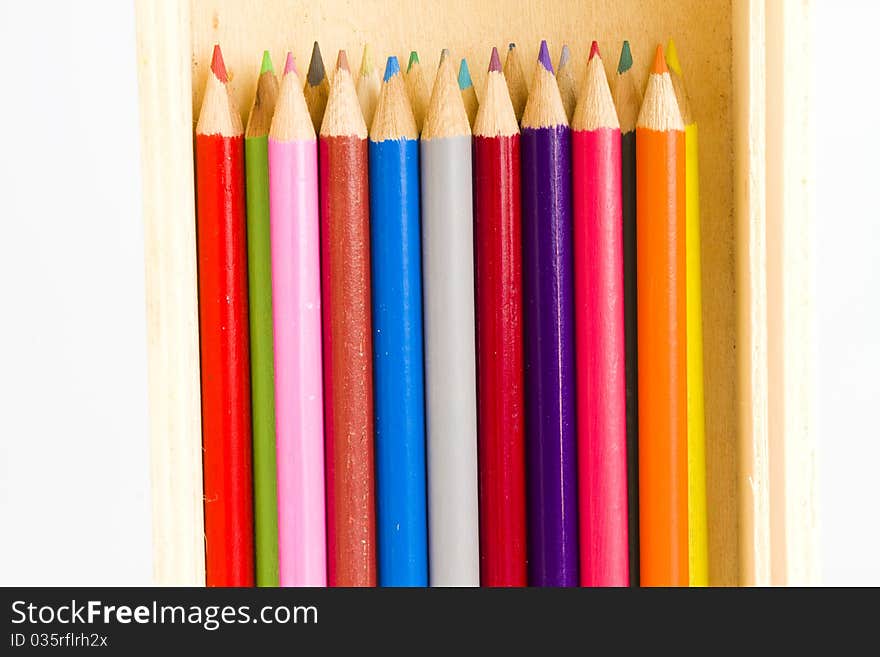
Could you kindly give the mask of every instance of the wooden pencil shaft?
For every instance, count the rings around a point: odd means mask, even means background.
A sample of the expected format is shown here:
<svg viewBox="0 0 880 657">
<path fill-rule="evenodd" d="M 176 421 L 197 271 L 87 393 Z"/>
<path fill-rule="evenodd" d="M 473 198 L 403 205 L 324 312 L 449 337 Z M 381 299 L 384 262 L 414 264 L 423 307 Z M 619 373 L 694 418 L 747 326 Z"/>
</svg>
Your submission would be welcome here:
<svg viewBox="0 0 880 657">
<path fill-rule="evenodd" d="M 321 222 L 323 284 L 322 288 L 326 454 L 328 525 L 328 585 L 333 586 L 375 586 L 377 581 L 376 556 L 372 343 L 371 331 L 368 154 L 367 140 L 354 136 L 322 136 L 320 140 Z"/>
<path fill-rule="evenodd" d="M 637 131 L 637 189 L 638 297 L 640 550 L 641 584 L 647 586 L 688 586 L 686 345 L 685 264 L 684 132 L 674 130 L 661 132 L 639 127 Z"/>
<path fill-rule="evenodd" d="M 481 582 L 483 586 L 523 586 L 527 584 L 526 551 L 525 416 L 523 330 L 520 135 L 516 133 L 505 137 L 475 137 L 473 158 L 477 323 Z"/>
<path fill-rule="evenodd" d="M 686 170 L 686 279 L 687 333 L 688 476 L 689 571 L 691 586 L 709 586 L 709 555 L 706 480 L 706 465 L 703 352 L 702 283 L 699 196 L 699 153 L 698 130 L 695 122 L 685 128 Z"/>
<path fill-rule="evenodd" d="M 638 586 L 640 569 L 639 560 L 638 409 L 637 269 L 636 236 L 636 135 L 634 130 L 622 135 L 621 144 L 621 169 L 624 275 L 624 287 L 626 395 L 628 512 L 629 568 L 631 586 Z"/>
<path fill-rule="evenodd" d="M 279 519 L 279 572 L 281 586 L 324 586 L 326 582 L 326 558 L 324 496 L 323 422 L 319 231 L 317 165 L 317 145 L 314 139 L 281 142 L 270 136 L 269 145 L 273 284 Z"/>
<path fill-rule="evenodd" d="M 258 586 L 278 586 L 278 554 L 274 382 L 269 201 L 268 136 L 245 138 L 246 193 L 247 197 L 247 233 L 252 411 L 253 421 L 254 499 L 256 582 Z"/>
<path fill-rule="evenodd" d="M 477 478 L 477 439 L 474 313 L 473 216 L 470 136 L 440 138 L 421 142 L 422 244 L 424 278 L 425 370 L 426 393 L 430 579 L 432 586 L 479 586 L 479 536 Z"/>
<path fill-rule="evenodd" d="M 578 565 L 577 467 L 576 456 L 574 317 L 571 186 L 571 137 L 564 108 L 553 73 L 546 42 L 542 42 L 529 97 L 522 119 L 522 168 L 523 266 L 525 317 L 525 366 L 527 438 L 529 517 L 529 583 L 538 586 L 578 586 Z"/>
<path fill-rule="evenodd" d="M 377 519 L 379 583 L 383 586 L 426 586 L 428 582 L 426 509 L 424 395 L 422 312 L 418 164 L 418 141 L 411 139 L 389 139 L 377 142 L 371 139 L 369 146 L 371 176 L 383 183 L 371 185 L 371 246 L 375 416 L 376 422 Z M 372 131 L 380 124 L 381 99 Z"/>
<path fill-rule="evenodd" d="M 252 586 L 254 578 L 253 535 L 253 504 L 247 303 L 245 203 L 242 136 L 196 135 L 200 332 L 204 460 L 206 579 L 208 586 Z"/>
<path fill-rule="evenodd" d="M 573 190 L 577 392 L 581 585 L 587 586 L 625 586 L 629 585 L 627 519 L 625 354 L 623 292 L 623 271 L 620 131 L 616 128 L 572 131 L 572 168 Z"/>
</svg>

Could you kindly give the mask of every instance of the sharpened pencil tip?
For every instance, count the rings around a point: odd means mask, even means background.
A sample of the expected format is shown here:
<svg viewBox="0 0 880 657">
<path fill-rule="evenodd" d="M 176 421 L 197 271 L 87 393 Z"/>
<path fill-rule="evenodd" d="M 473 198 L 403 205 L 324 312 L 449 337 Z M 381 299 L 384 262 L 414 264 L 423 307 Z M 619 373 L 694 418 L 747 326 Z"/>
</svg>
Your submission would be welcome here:
<svg viewBox="0 0 880 657">
<path fill-rule="evenodd" d="M 542 40 L 539 53 L 538 60 L 545 69 L 553 75 L 554 71 L 551 58 L 550 57 L 548 45 L 546 40 Z"/>
<path fill-rule="evenodd" d="M 374 68 L 372 49 L 369 43 L 366 43 L 363 50 L 360 71 L 360 75 L 367 76 L 371 74 Z"/>
<path fill-rule="evenodd" d="M 668 73 L 668 68 L 666 64 L 664 53 L 662 45 L 658 45 L 655 54 L 654 62 L 652 68 L 652 73 L 659 74 Z"/>
<path fill-rule="evenodd" d="M 298 77 L 299 73 L 293 53 L 289 51 L 286 56 L 284 71 L 285 76 L 286 75 L 291 72 L 295 73 Z"/>
<path fill-rule="evenodd" d="M 629 70 L 633 66 L 633 61 L 629 42 L 626 39 L 623 43 L 618 66 L 618 74 L 622 74 Z"/>
<path fill-rule="evenodd" d="M 473 85 L 468 66 L 466 59 L 462 58 L 458 75 L 458 82 L 460 90 L 464 90 L 473 86 Z"/>
<path fill-rule="evenodd" d="M 407 72 L 410 71 L 414 64 L 419 64 L 419 57 L 417 51 L 411 51 L 408 63 Z"/>
<path fill-rule="evenodd" d="M 512 50 L 516 48 L 516 46 L 515 42 L 510 42 L 508 45 L 508 50 Z"/>
<path fill-rule="evenodd" d="M 598 42 L 594 40 L 591 45 L 591 48 L 589 56 L 589 60 L 591 60 L 597 56 L 601 59 L 601 55 L 599 49 Z"/>
<path fill-rule="evenodd" d="M 502 72 L 502 68 L 499 54 L 497 48 L 493 47 L 489 64 L 488 71 Z"/>
<path fill-rule="evenodd" d="M 666 62 L 669 68 L 675 73 L 680 76 L 682 75 L 681 67 L 675 43 L 673 39 L 670 39 L 667 45 L 666 54 Z"/>
<path fill-rule="evenodd" d="M 260 74 L 270 72 L 274 73 L 274 70 L 270 54 L 268 50 L 264 50 L 263 55 Z"/>
<path fill-rule="evenodd" d="M 346 52 L 343 48 L 338 53 L 337 62 L 336 66 L 338 70 L 344 70 L 350 73 L 350 70 Z"/>
<path fill-rule="evenodd" d="M 562 69 L 569 61 L 571 57 L 571 52 L 568 45 L 564 44 L 561 51 L 558 67 L 558 69 Z"/>
<path fill-rule="evenodd" d="M 215 44 L 212 56 L 211 69 L 214 75 L 224 84 L 228 82 L 228 76 L 221 50 L 219 44 Z"/>
<path fill-rule="evenodd" d="M 318 86 L 325 77 L 326 76 L 324 64 L 318 42 L 315 40 L 313 47 L 307 78 L 308 84 L 311 86 Z"/>
<path fill-rule="evenodd" d="M 441 52 L 440 59 L 440 63 L 442 63 L 447 60 L 450 56 L 450 52 L 448 48 L 443 48 Z"/>
<path fill-rule="evenodd" d="M 383 81 L 386 82 L 395 75 L 400 72 L 399 62 L 396 56 L 392 56 L 394 55 L 388 57 L 384 74 Z"/>
</svg>

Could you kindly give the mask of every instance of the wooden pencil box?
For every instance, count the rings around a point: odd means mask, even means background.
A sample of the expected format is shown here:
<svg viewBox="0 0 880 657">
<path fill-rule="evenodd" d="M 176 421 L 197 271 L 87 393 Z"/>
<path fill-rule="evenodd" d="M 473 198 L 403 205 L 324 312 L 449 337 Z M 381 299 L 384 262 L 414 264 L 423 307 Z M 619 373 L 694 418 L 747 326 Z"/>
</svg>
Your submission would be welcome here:
<svg viewBox="0 0 880 657">
<path fill-rule="evenodd" d="M 197 281 L 193 171 L 193 131 L 214 43 L 221 43 L 238 105 L 246 113 L 253 96 L 263 48 L 279 62 L 288 48 L 304 63 L 316 38 L 330 63 L 337 49 L 346 48 L 354 67 L 367 40 L 378 56 L 419 51 L 431 77 L 442 47 L 468 59 L 479 95 L 491 47 L 517 42 L 528 79 L 540 40 L 547 38 L 556 58 L 564 42 L 572 47 L 578 75 L 583 71 L 591 39 L 598 39 L 611 75 L 623 38 L 631 41 L 636 69 L 644 82 L 655 45 L 676 39 L 700 132 L 704 347 L 710 562 L 711 584 L 808 584 L 816 581 L 815 469 L 810 416 L 811 372 L 809 261 L 811 208 L 809 105 L 809 0 L 547 0 L 543 2 L 490 0 L 348 1 L 136 0 L 141 113 L 149 357 L 154 557 L 155 581 L 165 585 L 204 585 Z"/>
</svg>

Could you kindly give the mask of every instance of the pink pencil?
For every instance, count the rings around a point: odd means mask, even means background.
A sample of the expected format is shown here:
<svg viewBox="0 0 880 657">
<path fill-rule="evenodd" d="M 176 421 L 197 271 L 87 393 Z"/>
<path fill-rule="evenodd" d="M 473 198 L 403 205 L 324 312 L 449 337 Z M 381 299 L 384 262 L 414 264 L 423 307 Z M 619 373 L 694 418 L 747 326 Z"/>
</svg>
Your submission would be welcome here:
<svg viewBox="0 0 880 657">
<path fill-rule="evenodd" d="M 326 586 L 326 564 L 321 325 L 317 156 L 317 141 L 292 54 L 288 55 L 268 141 L 273 306 L 279 553 L 279 580 L 281 586 Z"/>
<path fill-rule="evenodd" d="M 581 585 L 586 586 L 625 586 L 629 585 L 628 558 L 625 394 L 625 360 L 621 174 L 621 134 L 618 120 L 596 42 L 593 43 L 583 87 L 572 122 L 572 153 L 575 261 L 577 396 Z"/>
</svg>

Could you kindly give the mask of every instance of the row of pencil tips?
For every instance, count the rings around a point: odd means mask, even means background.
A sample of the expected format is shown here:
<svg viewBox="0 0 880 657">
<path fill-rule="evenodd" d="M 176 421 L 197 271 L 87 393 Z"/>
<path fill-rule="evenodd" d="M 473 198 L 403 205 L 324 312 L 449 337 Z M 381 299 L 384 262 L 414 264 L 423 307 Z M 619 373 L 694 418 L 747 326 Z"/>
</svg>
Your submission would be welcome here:
<svg viewBox="0 0 880 657">
<path fill-rule="evenodd" d="M 539 78 L 542 70 L 554 76 L 566 121 L 574 129 L 589 129 L 605 115 L 624 133 L 634 130 L 640 113 L 642 94 L 633 75 L 633 55 L 628 41 L 623 42 L 614 79 L 613 94 L 603 95 L 607 80 L 598 44 L 592 41 L 584 74 L 578 83 L 571 47 L 562 45 L 557 65 L 554 69 L 547 41 L 541 41 L 533 80 Z M 417 51 L 411 51 L 404 72 L 396 56 L 388 56 L 384 72 L 377 66 L 371 45 L 365 44 L 357 76 L 351 72 L 346 51 L 339 50 L 335 70 L 343 70 L 352 78 L 366 130 L 370 131 L 383 82 L 399 74 L 403 78 L 416 131 L 421 136 L 432 96 L 429 67 L 423 65 Z M 487 72 L 501 74 L 506 84 L 517 125 L 522 123 L 528 102 L 530 85 L 527 81 L 516 44 L 510 42 L 503 67 L 497 49 L 493 47 Z M 303 84 L 303 92 L 315 132 L 321 132 L 333 72 L 326 69 L 317 40 L 313 46 L 309 64 Z M 665 53 L 659 45 L 650 71 L 670 74 L 683 124 L 691 123 L 690 103 L 682 81 L 682 71 L 675 42 L 670 39 Z M 456 77 L 470 128 L 477 134 L 475 123 L 480 103 L 467 60 L 460 58 Z M 219 45 L 214 50 L 211 69 L 221 82 L 229 82 Z M 276 89 L 278 85 L 269 50 L 263 52 L 260 75 L 270 78 Z M 294 56 L 288 51 L 284 69 L 284 75 L 292 73 L 302 79 Z M 450 50 L 442 49 L 437 72 L 441 72 L 445 60 L 450 57 Z"/>
</svg>

